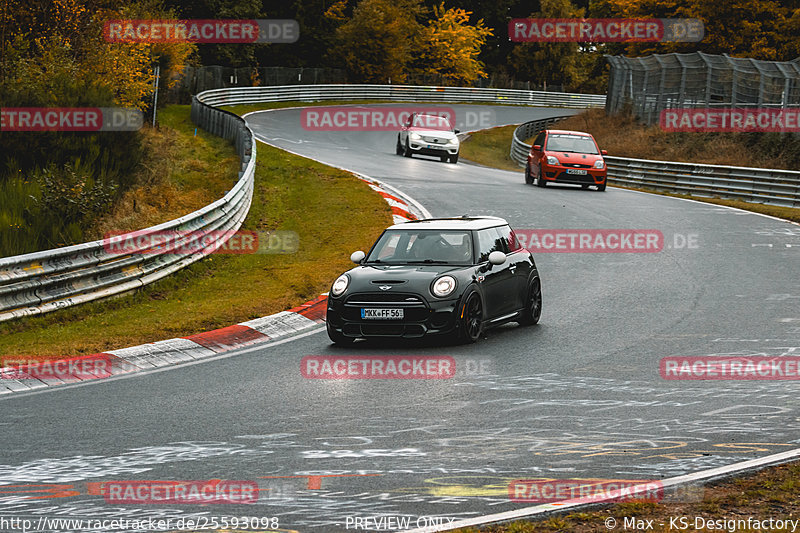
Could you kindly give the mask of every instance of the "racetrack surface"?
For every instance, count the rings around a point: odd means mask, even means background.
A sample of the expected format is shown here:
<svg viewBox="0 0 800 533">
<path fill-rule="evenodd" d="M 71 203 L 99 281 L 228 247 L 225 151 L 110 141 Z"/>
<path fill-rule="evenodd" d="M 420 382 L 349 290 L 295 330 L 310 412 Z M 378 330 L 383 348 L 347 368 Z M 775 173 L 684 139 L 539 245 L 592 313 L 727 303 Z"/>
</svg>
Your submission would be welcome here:
<svg viewBox="0 0 800 533">
<path fill-rule="evenodd" d="M 505 172 L 460 162 L 456 166 L 426 157 L 403 158 L 394 154 L 395 132 L 313 132 L 301 128 L 299 108 L 252 114 L 246 118 L 259 140 L 382 180 L 415 198 L 436 216 L 488 214 L 504 217 L 517 229 L 655 229 L 663 232 L 665 248 L 659 253 L 538 253 L 536 259 L 543 281 L 544 309 L 540 325 L 525 328 L 512 325 L 489 331 L 478 344 L 406 343 L 358 343 L 350 348 L 333 347 L 322 329 L 287 342 L 269 343 L 241 350 L 238 356 L 81 387 L 60 387 L 35 395 L 2 398 L 0 517 L 141 518 L 201 516 L 278 516 L 281 528 L 313 532 L 344 531 L 355 517 L 408 516 L 413 527 L 423 515 L 465 518 L 532 505 L 508 500 L 508 483 L 520 477 L 658 479 L 733 463 L 798 447 L 800 435 L 798 384 L 784 381 L 664 381 L 659 374 L 659 360 L 668 356 L 741 355 L 800 356 L 800 226 L 718 206 L 612 188 L 603 193 L 570 186 L 525 186 L 521 172 Z M 258 503 L 247 505 L 109 505 L 86 483 L 130 479 L 165 480 L 254 479 L 263 491 Z M 457 376 L 443 380 L 312 380 L 301 377 L 300 362 L 305 355 L 451 355 L 457 360 Z M 495 125 L 565 114 L 563 109 L 453 105 L 458 114 L 488 110 Z M 697 247 L 678 247 L 691 236 Z M 57 490 L 48 484 L 72 485 Z"/>
</svg>

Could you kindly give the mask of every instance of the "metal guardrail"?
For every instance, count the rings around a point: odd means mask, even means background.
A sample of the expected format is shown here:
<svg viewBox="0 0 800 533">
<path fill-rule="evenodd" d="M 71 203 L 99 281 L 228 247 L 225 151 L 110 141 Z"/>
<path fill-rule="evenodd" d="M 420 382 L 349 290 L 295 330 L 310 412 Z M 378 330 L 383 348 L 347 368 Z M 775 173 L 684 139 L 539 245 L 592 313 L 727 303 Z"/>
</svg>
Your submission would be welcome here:
<svg viewBox="0 0 800 533">
<path fill-rule="evenodd" d="M 212 106 L 294 101 L 349 100 L 388 100 L 449 103 L 461 102 L 580 108 L 593 107 L 605 107 L 606 95 L 589 95 L 585 94 L 485 88 L 421 86 L 383 85 L 342 85 L 300 85 L 253 87 L 208 90 L 200 94 L 202 102 Z"/>
<path fill-rule="evenodd" d="M 790 207 L 800 207 L 800 172 L 796 171 L 688 163 L 605 156 L 609 183 L 649 188 L 659 191 L 687 194 L 699 197 L 715 197 Z M 521 166 L 525 166 L 531 146 L 524 142 L 546 127 L 569 116 L 563 116 L 523 123 L 515 129 L 511 142 L 510 157 Z"/>
<path fill-rule="evenodd" d="M 156 226 L 122 235 L 115 235 L 115 239 L 151 242 L 132 253 L 116 253 L 107 239 L 0 259 L 0 321 L 44 313 L 82 303 L 128 292 L 158 280 L 210 254 L 225 242 L 241 225 L 249 210 L 253 191 L 256 149 L 252 133 L 241 117 L 193 101 L 191 115 L 195 123 L 214 134 L 233 141 L 241 161 L 238 181 L 224 197 L 190 214 Z M 172 250 L 197 250 L 192 253 L 163 253 L 152 237 L 170 233 L 177 237 L 170 245 Z M 210 242 L 203 241 L 204 235 L 214 235 Z"/>
</svg>

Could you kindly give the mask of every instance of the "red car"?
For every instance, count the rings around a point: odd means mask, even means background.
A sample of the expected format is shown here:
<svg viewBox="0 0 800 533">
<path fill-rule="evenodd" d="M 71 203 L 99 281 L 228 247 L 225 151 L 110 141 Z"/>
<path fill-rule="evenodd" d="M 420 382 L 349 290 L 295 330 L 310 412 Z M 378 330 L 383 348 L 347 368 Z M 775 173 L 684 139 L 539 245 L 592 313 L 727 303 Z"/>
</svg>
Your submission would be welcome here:
<svg viewBox="0 0 800 533">
<path fill-rule="evenodd" d="M 545 187 L 547 183 L 579 184 L 586 190 L 589 186 L 596 186 L 598 191 L 604 191 L 606 187 L 607 170 L 603 155 L 607 155 L 607 150 L 600 150 L 592 135 L 583 132 L 560 130 L 543 130 L 535 138 L 528 157 L 525 172 L 525 183 L 532 184 L 535 178 L 538 187 Z"/>
</svg>

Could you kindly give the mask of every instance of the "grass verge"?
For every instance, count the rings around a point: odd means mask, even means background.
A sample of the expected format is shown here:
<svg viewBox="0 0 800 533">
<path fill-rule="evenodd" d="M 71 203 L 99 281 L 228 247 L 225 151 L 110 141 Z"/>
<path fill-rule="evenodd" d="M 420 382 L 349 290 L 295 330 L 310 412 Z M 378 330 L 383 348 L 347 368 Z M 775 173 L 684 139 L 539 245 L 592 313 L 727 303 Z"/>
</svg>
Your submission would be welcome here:
<svg viewBox="0 0 800 533">
<path fill-rule="evenodd" d="M 706 487 L 698 501 L 681 503 L 630 502 L 620 503 L 601 510 L 572 512 L 536 521 L 517 521 L 506 524 L 476 528 L 458 529 L 458 533 L 541 533 L 570 532 L 583 533 L 605 531 L 652 531 L 656 532 L 679 531 L 688 532 L 725 530 L 745 533 L 753 531 L 794 531 L 790 525 L 788 529 L 732 526 L 721 521 L 753 518 L 761 521 L 771 519 L 800 520 L 800 463 L 796 462 L 774 467 Z M 679 517 L 684 517 L 687 522 L 681 522 Z M 653 525 L 647 529 L 647 521 Z"/>
<path fill-rule="evenodd" d="M 461 143 L 460 156 L 465 159 L 482 165 L 505 170 L 523 172 L 516 162 L 509 157 L 510 142 L 517 125 L 497 127 L 472 133 Z"/>
<path fill-rule="evenodd" d="M 512 125 L 494 128 L 474 133 L 461 144 L 461 156 L 465 159 L 483 165 L 506 170 L 519 172 L 522 181 L 523 170 L 508 156 L 512 135 L 517 126 Z M 707 198 L 657 191 L 645 188 L 614 185 L 616 187 L 662 195 L 690 199 L 713 204 L 734 207 L 744 210 L 756 212 L 800 223 L 800 208 L 783 207 L 742 201 L 717 198 Z M 575 129 L 582 131 L 589 131 L 578 123 L 568 124 L 567 120 L 571 121 L 576 117 L 559 122 L 558 128 Z M 605 139 L 593 133 L 601 147 L 606 148 Z M 638 154 L 626 153 L 623 157 L 648 158 Z M 609 149 L 609 154 L 618 155 L 613 149 Z M 526 142 L 531 143 L 529 138 Z"/>
<path fill-rule="evenodd" d="M 214 329 L 291 308 L 327 290 L 332 279 L 349 266 L 349 255 L 352 250 L 366 248 L 391 221 L 391 212 L 387 204 L 364 183 L 350 174 L 259 143 L 253 202 L 243 229 L 258 231 L 293 230 L 299 234 L 299 251 L 290 255 L 213 255 L 132 295 L 70 308 L 45 315 L 0 324 L 0 356 L 63 357 L 104 351 Z M 224 143 L 215 146 L 203 143 L 187 157 L 190 165 L 199 169 L 212 168 L 231 157 L 232 147 Z M 184 127 L 179 128 L 177 142 L 187 142 L 190 148 L 203 141 L 193 139 L 194 127 L 188 121 L 188 108 L 174 110 Z M 231 186 L 233 178 L 229 178 L 226 188 Z"/>
<path fill-rule="evenodd" d="M 222 197 L 231 187 L 236 178 L 239 165 L 239 160 L 231 144 L 221 138 L 199 129 L 194 137 L 195 126 L 189 118 L 189 106 L 172 105 L 160 110 L 158 115 L 159 125 L 157 129 L 147 127 L 142 130 L 143 146 L 146 156 L 135 178 L 135 185 L 125 193 L 108 214 L 102 217 L 86 235 L 90 240 L 99 239 L 106 233 L 112 231 L 131 231 L 151 226 L 174 219 L 192 212 Z M 215 158 L 210 158 L 205 154 L 214 154 Z"/>
</svg>

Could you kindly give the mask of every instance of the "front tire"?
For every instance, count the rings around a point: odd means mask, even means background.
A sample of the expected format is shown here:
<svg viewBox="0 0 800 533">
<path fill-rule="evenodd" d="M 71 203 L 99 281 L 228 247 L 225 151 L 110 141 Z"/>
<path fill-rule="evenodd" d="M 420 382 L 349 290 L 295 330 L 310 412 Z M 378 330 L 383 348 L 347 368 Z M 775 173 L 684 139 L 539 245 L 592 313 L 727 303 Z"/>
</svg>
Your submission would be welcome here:
<svg viewBox="0 0 800 533">
<path fill-rule="evenodd" d="M 529 185 L 533 184 L 533 178 L 531 174 L 530 175 L 529 165 L 526 164 L 525 169 L 525 183 Z"/>
<path fill-rule="evenodd" d="M 458 153 L 449 157 L 449 160 L 451 164 L 455 164 L 458 162 L 459 158 L 459 154 Z"/>
<path fill-rule="evenodd" d="M 539 170 L 539 172 L 538 177 L 536 183 L 537 186 L 542 188 L 546 187 L 546 182 L 543 177 L 543 172 L 540 165 Z"/>
<path fill-rule="evenodd" d="M 326 323 L 326 327 L 328 335 L 330 339 L 334 344 L 341 345 L 351 345 L 355 340 L 354 338 L 348 337 L 337 331 L 331 328 L 330 324 Z"/>
<path fill-rule="evenodd" d="M 396 155 L 403 155 L 404 152 L 403 147 L 400 140 L 400 135 L 398 134 L 396 145 Z"/>
<path fill-rule="evenodd" d="M 480 337 L 483 331 L 483 307 L 481 298 L 477 291 L 473 291 L 465 300 L 462 309 L 462 316 L 459 317 L 459 322 L 458 340 L 465 343 L 475 343 Z"/>
<path fill-rule="evenodd" d="M 440 161 L 444 163 L 445 162 L 447 162 L 449 158 L 447 155 L 444 155 L 440 156 Z"/>
<path fill-rule="evenodd" d="M 412 151 L 411 151 L 408 139 L 407 139 L 405 143 L 405 145 L 404 150 L 402 155 L 409 158 L 412 157 Z"/>
<path fill-rule="evenodd" d="M 597 186 L 597 190 L 601 192 L 605 191 L 606 189 L 606 184 L 604 183 L 602 184 Z"/>
<path fill-rule="evenodd" d="M 519 322 L 520 325 L 527 326 L 537 324 L 541 316 L 542 306 L 542 296 L 540 279 L 537 276 L 530 284 L 525 302 L 525 307 L 522 312 Z"/>
</svg>

